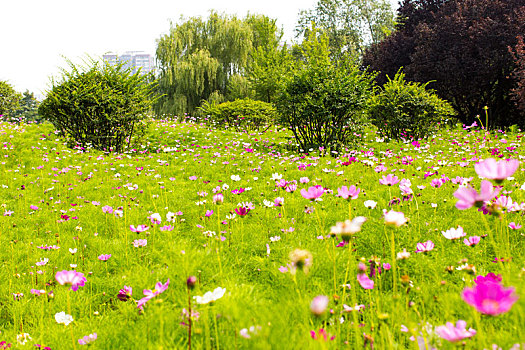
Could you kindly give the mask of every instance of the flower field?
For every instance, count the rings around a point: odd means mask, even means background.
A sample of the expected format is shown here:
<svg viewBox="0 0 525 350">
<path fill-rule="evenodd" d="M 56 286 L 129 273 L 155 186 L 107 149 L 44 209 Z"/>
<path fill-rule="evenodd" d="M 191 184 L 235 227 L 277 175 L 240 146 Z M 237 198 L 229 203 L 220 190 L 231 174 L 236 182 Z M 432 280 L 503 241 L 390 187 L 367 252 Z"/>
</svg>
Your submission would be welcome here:
<svg viewBox="0 0 525 350">
<path fill-rule="evenodd" d="M 146 142 L 139 148 L 119 155 L 66 147 L 50 125 L 0 123 L 0 202 L 2 206 L 0 220 L 0 348 L 82 349 L 292 349 L 523 349 L 525 345 L 525 252 L 524 244 L 525 170 L 522 133 L 486 132 L 476 127 L 441 130 L 428 139 L 403 143 L 384 141 L 371 131 L 364 135 L 361 147 L 334 155 L 321 148 L 297 154 L 286 131 L 274 128 L 263 134 L 234 133 L 189 121 L 150 121 Z"/>
</svg>

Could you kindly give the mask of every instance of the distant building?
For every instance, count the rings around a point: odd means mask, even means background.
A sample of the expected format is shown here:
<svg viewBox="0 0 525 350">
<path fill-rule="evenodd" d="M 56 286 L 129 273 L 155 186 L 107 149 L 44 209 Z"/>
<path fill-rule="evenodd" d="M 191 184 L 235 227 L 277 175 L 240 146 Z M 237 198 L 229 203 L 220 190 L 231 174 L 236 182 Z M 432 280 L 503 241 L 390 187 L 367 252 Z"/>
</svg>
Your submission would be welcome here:
<svg viewBox="0 0 525 350">
<path fill-rule="evenodd" d="M 123 69 L 131 68 L 134 74 L 141 68 L 141 74 L 146 74 L 155 70 L 154 58 L 149 54 L 145 53 L 142 51 L 128 51 L 121 55 L 110 53 L 103 55 L 103 60 L 111 65 L 115 65 L 119 62 L 123 62 Z"/>
</svg>

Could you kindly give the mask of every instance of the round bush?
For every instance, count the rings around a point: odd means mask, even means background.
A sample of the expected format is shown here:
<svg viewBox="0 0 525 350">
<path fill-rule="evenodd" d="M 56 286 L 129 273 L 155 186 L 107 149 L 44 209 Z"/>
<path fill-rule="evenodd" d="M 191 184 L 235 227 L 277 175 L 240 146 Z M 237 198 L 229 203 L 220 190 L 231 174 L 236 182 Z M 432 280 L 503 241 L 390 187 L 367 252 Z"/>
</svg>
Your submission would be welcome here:
<svg viewBox="0 0 525 350">
<path fill-rule="evenodd" d="M 427 136 L 436 125 L 448 117 L 456 114 L 449 103 L 441 99 L 430 90 L 425 90 L 426 84 L 405 81 L 403 73 L 398 72 L 393 79 L 389 79 L 378 93 L 369 99 L 368 113 L 371 121 L 379 130 L 383 135 L 393 139 L 398 139 L 411 137 L 420 138 Z"/>
<path fill-rule="evenodd" d="M 276 116 L 276 109 L 269 103 L 248 99 L 238 99 L 234 101 L 230 101 L 219 104 L 210 103 L 205 101 L 202 106 L 198 108 L 200 113 L 209 116 L 215 123 L 235 128 L 237 131 L 242 130 L 251 130 L 260 132 L 274 123 Z"/>
<path fill-rule="evenodd" d="M 137 72 L 133 74 L 131 69 L 124 69 L 121 64 L 113 66 L 92 61 L 89 68 L 85 68 L 76 66 L 70 62 L 71 72 L 63 70 L 61 83 L 54 84 L 39 108 L 39 112 L 45 119 L 49 120 L 62 135 L 66 137 L 71 145 L 75 144 L 85 147 L 91 146 L 99 150 L 121 152 L 125 146 L 129 145 L 133 136 L 141 133 L 144 126 L 140 121 L 149 112 L 154 101 L 153 97 L 154 83 L 148 82 L 148 77 Z"/>
<path fill-rule="evenodd" d="M 342 145 L 356 144 L 366 122 L 366 103 L 371 93 L 374 76 L 366 72 L 359 71 L 356 66 L 349 62 L 342 61 L 337 64 L 327 61 L 308 64 L 294 71 L 292 77 L 286 82 L 277 102 L 277 107 L 280 117 L 280 122 L 292 131 L 299 146 L 303 150 L 307 150 L 312 147 L 328 147 L 332 150 L 340 149 Z"/>
</svg>

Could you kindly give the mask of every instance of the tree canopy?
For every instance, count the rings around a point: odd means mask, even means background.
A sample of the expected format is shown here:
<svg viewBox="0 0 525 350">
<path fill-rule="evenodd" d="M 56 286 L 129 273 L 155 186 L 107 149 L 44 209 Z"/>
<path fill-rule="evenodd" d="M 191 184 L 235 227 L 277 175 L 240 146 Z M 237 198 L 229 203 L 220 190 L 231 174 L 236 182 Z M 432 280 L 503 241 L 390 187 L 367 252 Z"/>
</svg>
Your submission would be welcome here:
<svg viewBox="0 0 525 350">
<path fill-rule="evenodd" d="M 14 89 L 10 84 L 5 81 L 0 81 L 0 115 L 9 116 L 17 110 L 19 106 L 22 95 L 14 90 Z"/>
<path fill-rule="evenodd" d="M 429 87 L 435 89 L 439 96 L 450 101 L 464 122 L 471 122 L 475 116 L 482 113 L 484 105 L 489 107 L 490 124 L 497 125 L 524 124 L 523 116 L 511 99 L 511 91 L 516 85 L 514 70 L 518 67 L 508 48 L 516 48 L 519 35 L 525 33 L 525 0 L 404 0 L 398 11 L 398 24 L 394 33 L 380 43 L 374 45 L 364 54 L 363 65 L 382 73 L 379 77 L 380 82 L 386 81 L 385 75 L 392 77 L 403 66 L 407 79 L 424 83 L 430 82 Z"/>
<path fill-rule="evenodd" d="M 390 34 L 394 26 L 394 13 L 388 0 L 319 0 L 313 9 L 301 11 L 299 21 L 296 30 L 298 36 L 307 37 L 312 24 L 319 30 L 327 34 L 329 41 L 332 56 L 338 57 L 344 54 L 349 54 L 356 57 L 361 56 L 367 46 L 380 41 Z"/>
</svg>

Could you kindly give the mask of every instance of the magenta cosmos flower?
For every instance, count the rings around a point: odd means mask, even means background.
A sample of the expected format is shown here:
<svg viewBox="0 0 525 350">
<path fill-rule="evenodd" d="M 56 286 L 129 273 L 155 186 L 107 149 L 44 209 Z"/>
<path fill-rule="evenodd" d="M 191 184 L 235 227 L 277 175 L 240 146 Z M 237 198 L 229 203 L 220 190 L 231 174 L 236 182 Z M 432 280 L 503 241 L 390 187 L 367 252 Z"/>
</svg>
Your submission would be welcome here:
<svg viewBox="0 0 525 350">
<path fill-rule="evenodd" d="M 247 215 L 250 210 L 249 208 L 242 206 L 240 207 L 235 209 L 236 214 L 242 217 Z"/>
<path fill-rule="evenodd" d="M 360 192 L 360 189 L 353 185 L 349 187 L 345 186 L 340 187 L 342 188 L 338 188 L 338 192 L 337 196 L 341 197 L 344 199 L 357 199 Z"/>
<path fill-rule="evenodd" d="M 442 338 L 448 341 L 452 342 L 456 342 L 473 336 L 477 333 L 473 328 L 466 329 L 466 322 L 462 320 L 458 320 L 455 326 L 452 322 L 447 322 L 446 325 L 436 327 L 435 332 Z"/>
<path fill-rule="evenodd" d="M 508 177 L 512 176 L 517 169 L 519 165 L 520 161 L 514 159 L 509 161 L 503 160 L 497 161 L 492 158 L 490 158 L 475 164 L 475 170 L 478 176 L 493 180 L 497 182 L 501 182 Z"/>
<path fill-rule="evenodd" d="M 122 301 L 126 301 L 130 299 L 132 296 L 132 287 L 129 287 L 125 285 L 124 286 L 119 292 L 117 296 L 118 299 Z"/>
<path fill-rule="evenodd" d="M 475 284 L 473 288 L 466 288 L 462 293 L 462 297 L 465 302 L 475 308 L 479 312 L 488 315 L 495 316 L 509 311 L 513 305 L 518 299 L 514 292 L 515 291 L 513 287 L 507 288 L 503 287 L 499 282 L 495 282 L 493 279 L 484 277 L 480 282 Z"/>
<path fill-rule="evenodd" d="M 57 272 L 55 277 L 58 283 L 61 285 L 71 286 L 72 291 L 77 291 L 79 287 L 84 286 L 87 280 L 84 276 L 84 274 L 73 270 L 67 270 Z"/>
<path fill-rule="evenodd" d="M 461 210 L 463 210 L 473 207 L 471 206 L 481 207 L 485 201 L 488 201 L 495 197 L 499 192 L 501 188 L 495 188 L 490 181 L 484 180 L 481 183 L 481 187 L 479 195 L 475 189 L 468 187 L 462 187 L 457 190 L 454 195 L 458 200 L 456 207 Z"/>
<path fill-rule="evenodd" d="M 304 198 L 312 200 L 320 200 L 320 197 L 324 194 L 324 190 L 322 186 L 318 185 L 314 186 L 311 186 L 308 190 L 304 189 L 301 189 L 300 193 Z"/>
</svg>

